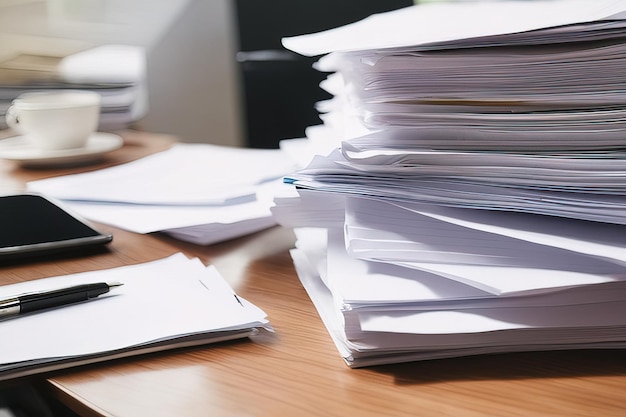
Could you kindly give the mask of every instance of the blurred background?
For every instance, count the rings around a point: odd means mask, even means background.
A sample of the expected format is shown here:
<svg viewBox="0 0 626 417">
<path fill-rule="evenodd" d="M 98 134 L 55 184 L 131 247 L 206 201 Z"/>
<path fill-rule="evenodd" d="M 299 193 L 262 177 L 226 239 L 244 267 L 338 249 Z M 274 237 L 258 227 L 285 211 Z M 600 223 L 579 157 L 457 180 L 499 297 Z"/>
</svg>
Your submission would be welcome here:
<svg viewBox="0 0 626 417">
<path fill-rule="evenodd" d="M 277 147 L 278 140 L 303 136 L 305 126 L 319 123 L 313 104 L 326 96 L 317 86 L 324 76 L 311 68 L 313 61 L 285 51 L 279 42 L 282 37 L 319 31 L 362 19 L 370 14 L 412 5 L 413 0 L 210 0 L 0 0 L 0 97 L 7 107 L 13 95 L 27 88 L 50 87 L 57 79 L 59 67 L 63 69 L 62 87 L 70 82 L 72 86 L 97 88 L 113 97 L 104 129 L 133 127 L 155 132 L 176 134 L 182 141 L 265 148 Z"/>
</svg>

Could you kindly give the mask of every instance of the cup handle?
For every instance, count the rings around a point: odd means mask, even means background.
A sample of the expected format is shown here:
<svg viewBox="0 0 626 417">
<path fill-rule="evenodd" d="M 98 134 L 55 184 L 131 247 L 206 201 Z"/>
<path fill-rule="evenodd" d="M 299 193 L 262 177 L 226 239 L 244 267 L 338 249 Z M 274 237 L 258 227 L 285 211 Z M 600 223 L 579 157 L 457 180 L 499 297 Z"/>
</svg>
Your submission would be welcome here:
<svg viewBox="0 0 626 417">
<path fill-rule="evenodd" d="M 19 118 L 14 107 L 15 106 L 10 106 L 5 115 L 5 121 L 8 127 L 20 133 L 21 133 L 21 127 L 19 124 Z"/>
</svg>

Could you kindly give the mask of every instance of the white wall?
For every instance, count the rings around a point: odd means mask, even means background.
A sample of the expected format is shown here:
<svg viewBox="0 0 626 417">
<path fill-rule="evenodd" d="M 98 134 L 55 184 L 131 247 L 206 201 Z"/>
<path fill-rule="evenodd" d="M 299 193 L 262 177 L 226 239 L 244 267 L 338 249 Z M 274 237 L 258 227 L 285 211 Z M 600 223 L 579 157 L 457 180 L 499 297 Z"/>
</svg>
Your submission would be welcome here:
<svg viewBox="0 0 626 417">
<path fill-rule="evenodd" d="M 230 0 L 0 0 L 0 61 L 18 53 L 43 53 L 61 56 L 105 43 L 118 43 L 142 46 L 146 49 L 148 62 L 149 112 L 139 125 L 146 130 L 174 134 L 186 141 L 240 146 L 243 141 L 241 124 L 237 67 L 235 63 L 236 41 Z"/>
<path fill-rule="evenodd" d="M 141 124 L 147 130 L 177 134 L 186 141 L 239 146 L 243 143 L 238 82 L 239 78 L 235 58 L 236 48 L 235 33 L 229 0 L 192 0 L 162 36 L 148 51 L 148 82 L 150 98 L 150 112 Z"/>
</svg>

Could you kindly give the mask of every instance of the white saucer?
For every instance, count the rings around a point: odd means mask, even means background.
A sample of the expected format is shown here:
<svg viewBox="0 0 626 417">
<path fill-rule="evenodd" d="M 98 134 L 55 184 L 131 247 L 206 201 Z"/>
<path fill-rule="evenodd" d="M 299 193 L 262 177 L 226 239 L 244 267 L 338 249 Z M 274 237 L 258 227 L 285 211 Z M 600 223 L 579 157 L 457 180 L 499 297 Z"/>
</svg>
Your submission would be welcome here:
<svg viewBox="0 0 626 417">
<path fill-rule="evenodd" d="M 14 161 L 25 167 L 48 167 L 57 166 L 80 165 L 97 160 L 107 153 L 120 148 L 123 144 L 123 139 L 119 136 L 111 133 L 97 132 L 90 137 L 84 147 L 64 150 L 43 150 L 35 148 L 22 136 L 11 137 L 0 141 L 0 158 L 3 159 Z"/>
</svg>

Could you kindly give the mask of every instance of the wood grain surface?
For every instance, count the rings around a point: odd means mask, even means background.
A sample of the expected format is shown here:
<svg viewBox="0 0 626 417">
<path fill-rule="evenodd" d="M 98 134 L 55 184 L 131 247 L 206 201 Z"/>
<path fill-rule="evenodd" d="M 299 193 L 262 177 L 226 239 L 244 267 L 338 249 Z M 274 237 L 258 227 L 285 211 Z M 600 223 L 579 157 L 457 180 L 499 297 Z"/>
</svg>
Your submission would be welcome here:
<svg viewBox="0 0 626 417">
<path fill-rule="evenodd" d="M 67 370 L 36 377 L 55 396 L 82 416 L 156 417 L 195 416 L 595 416 L 626 416 L 626 351 L 603 351 L 541 352 L 470 357 L 355 369 L 348 368 L 341 359 L 308 296 L 299 282 L 288 253 L 295 241 L 291 231 L 277 227 L 243 238 L 210 246 L 187 244 L 158 234 L 140 235 L 104 226 L 115 235 L 108 250 L 86 256 L 0 266 L 0 284 L 75 272 L 107 268 L 154 260 L 179 251 L 215 265 L 240 295 L 265 310 L 276 332 L 251 339 L 150 355 Z M 174 141 L 171 137 L 125 131 L 126 147 L 110 154 L 100 165 L 50 171 L 27 171 L 6 162 L 0 162 L 0 187 L 17 187 L 29 180 L 121 163 L 168 147 Z"/>
</svg>

